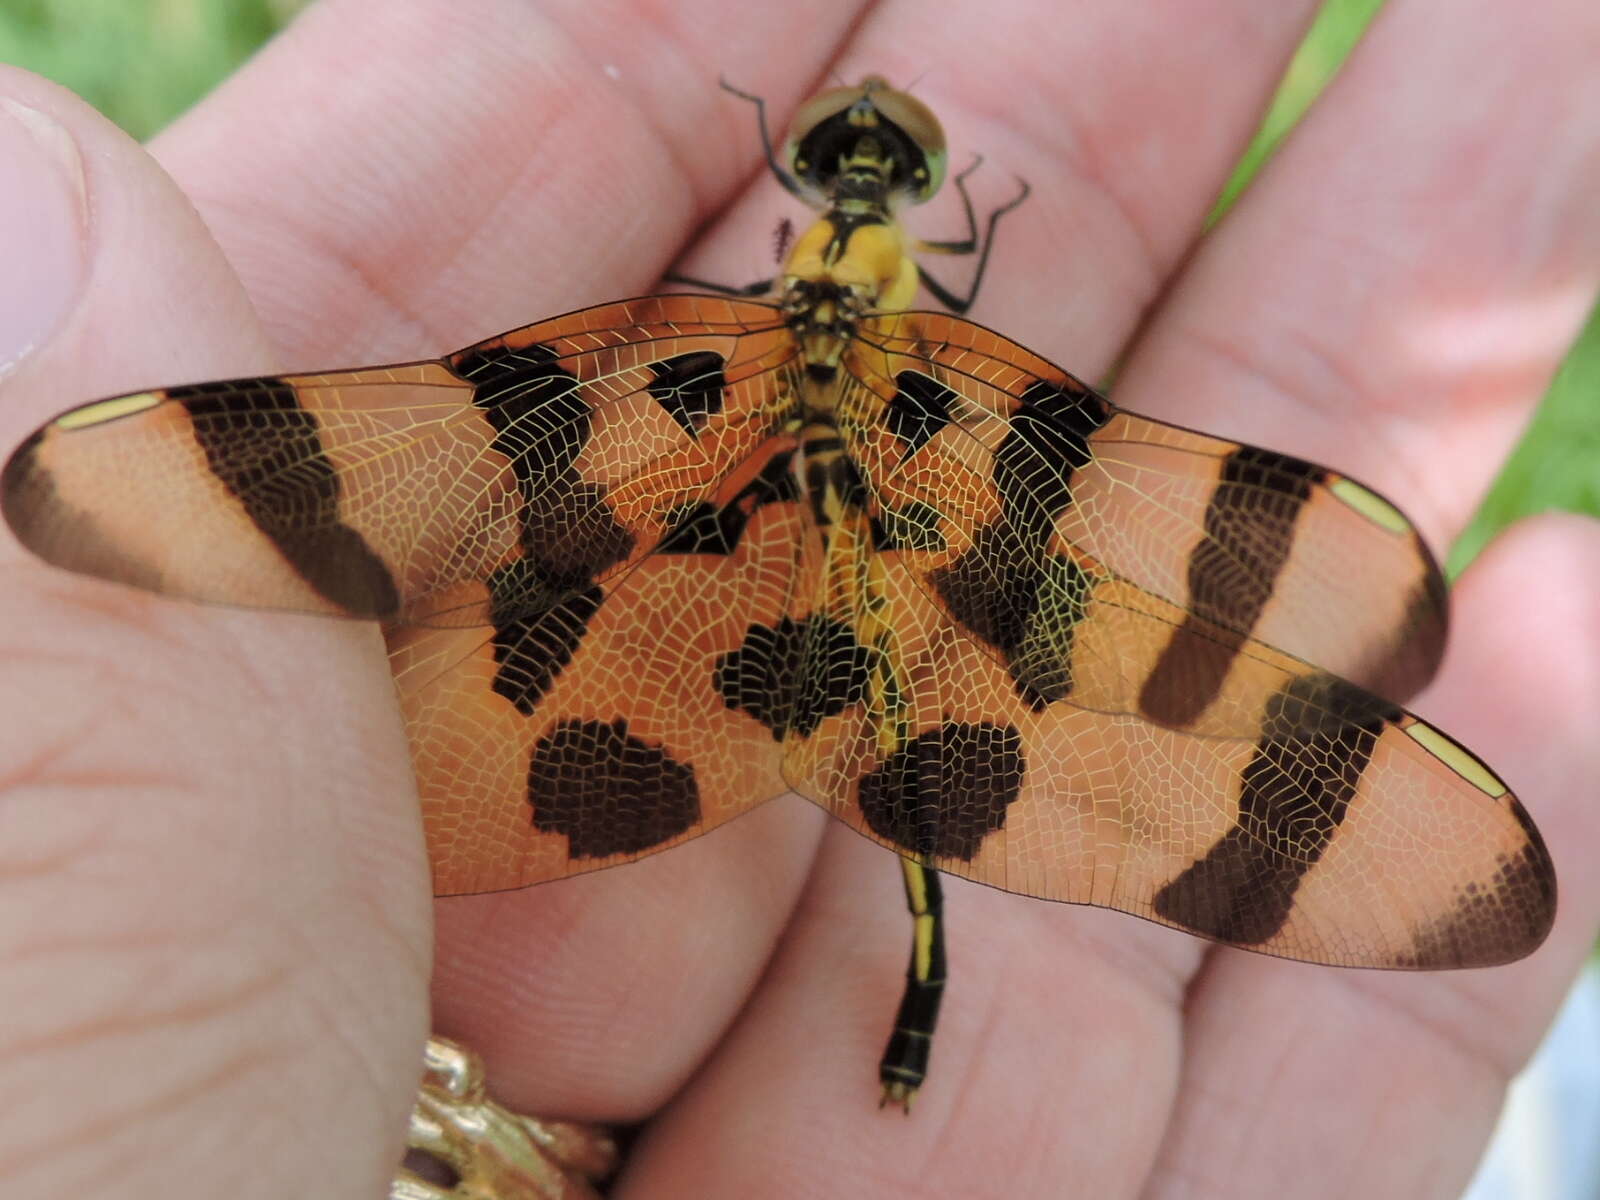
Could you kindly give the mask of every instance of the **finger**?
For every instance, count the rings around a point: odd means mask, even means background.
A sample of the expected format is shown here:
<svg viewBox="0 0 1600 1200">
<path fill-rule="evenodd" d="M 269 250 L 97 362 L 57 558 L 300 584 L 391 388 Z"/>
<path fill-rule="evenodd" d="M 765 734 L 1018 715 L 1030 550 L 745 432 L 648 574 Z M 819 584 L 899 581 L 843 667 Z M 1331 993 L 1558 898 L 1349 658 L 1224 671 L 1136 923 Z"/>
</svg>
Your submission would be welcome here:
<svg viewBox="0 0 1600 1200">
<path fill-rule="evenodd" d="M 1395 494 L 1437 547 L 1459 532 L 1583 321 L 1600 282 L 1600 216 L 1591 199 L 1600 185 L 1600 78 L 1593 69 L 1600 10 L 1583 0 L 1560 0 L 1529 22 L 1517 6 L 1490 0 L 1405 0 L 1387 6 L 1334 83 L 1194 261 L 1128 364 L 1117 398 L 1131 407 L 1331 463 Z"/>
<path fill-rule="evenodd" d="M 1187 975 L 1199 957 L 1198 943 L 1117 913 L 1035 902 L 951 878 L 945 882 L 950 975 L 926 1083 L 909 1113 L 873 1107 L 878 1091 L 875 1064 L 892 1027 L 896 995 L 905 977 L 909 930 L 893 858 L 846 829 L 833 828 L 792 928 L 756 995 L 716 1057 L 651 1128 L 631 1155 L 620 1195 L 678 1194 L 694 1179 L 696 1196 L 746 1196 L 781 1172 L 788 1194 L 821 1193 L 837 1179 L 867 1180 L 858 1190 L 876 1197 L 1050 1196 L 1064 1193 L 1104 1196 L 1134 1195 L 1161 1138 L 1181 1059 L 1179 1008 Z"/>
<path fill-rule="evenodd" d="M 1421 975 L 1313 969 L 1234 953 L 1215 955 L 1189 997 L 1187 1053 L 1173 1128 L 1150 1189 L 1157 1195 L 1193 1180 L 1225 1177 L 1239 1194 L 1400 1197 L 1459 1196 L 1489 1134 L 1507 1081 L 1536 1046 L 1600 929 L 1600 883 L 1589 866 L 1600 847 L 1600 818 L 1591 802 L 1600 758 L 1591 735 L 1600 698 L 1600 623 L 1591 600 L 1600 581 L 1600 523 L 1562 516 L 1527 522 L 1499 540 L 1462 580 L 1458 610 L 1462 633 L 1422 708 L 1485 753 L 1537 817 L 1554 859 L 1561 891 L 1556 924 L 1546 944 L 1528 960 L 1494 969 Z"/>
<path fill-rule="evenodd" d="M 415 1050 L 423 1034 L 428 938 L 415 804 L 398 763 L 403 743 L 393 708 L 371 703 L 385 676 L 372 635 L 356 626 L 197 610 L 52 570 L 26 556 L 8 533 L 0 538 L 0 763 L 0 1090 L 13 1099 L 0 1126 L 0 1176 L 19 1194 L 74 1195 L 113 1177 L 123 1195 L 168 1195 L 174 1179 L 206 1195 L 377 1194 L 390 1175 L 415 1082 Z M 271 365 L 243 293 L 181 194 L 138 147 L 72 96 L 22 72 L 0 70 L 0 192 L 11 205 L 42 196 L 23 225 L 0 220 L 8 268 L 3 282 L 73 278 L 55 316 L 24 331 L 32 344 L 0 385 L 0 453 L 67 402 L 161 378 Z"/>
<path fill-rule="evenodd" d="M 325 0 L 302 17 L 214 96 L 157 142 L 155 153 L 190 193 L 245 282 L 268 330 L 293 363 L 311 368 L 441 353 L 531 320 L 651 288 L 686 237 L 754 167 L 749 129 L 715 85 L 719 71 L 736 61 L 787 94 L 802 89 L 854 18 L 858 5 L 839 2 L 760 8 L 726 2 L 656 7 L 652 15 L 636 5 L 478 0 L 470 6 L 436 0 L 397 6 L 377 0 Z"/>
<path fill-rule="evenodd" d="M 1220 0 L 1200 6 L 1175 0 L 1147 4 L 1079 3 L 1067 15 L 1057 6 L 1035 2 L 944 6 L 933 20 L 926 5 L 898 1 L 874 6 L 832 67 L 836 78 L 852 81 L 876 72 L 928 102 L 946 129 L 952 174 L 981 152 L 985 163 L 970 181 L 979 217 L 1015 196 L 1018 177 L 1033 186 L 1027 201 L 1003 221 L 974 317 L 1091 380 L 1105 372 L 1185 255 L 1263 112 L 1315 9 L 1315 3 Z M 775 217 L 793 210 L 770 180 L 758 179 L 749 196 L 688 261 L 693 275 L 738 280 L 761 265 Z M 906 220 L 919 236 L 939 239 L 959 237 L 965 224 L 953 184 Z M 962 292 L 976 264 L 971 259 L 931 257 L 921 265 Z M 795 95 L 769 93 L 774 128 L 782 129 Z M 753 72 L 739 77 L 758 91 L 767 85 Z"/>
<path fill-rule="evenodd" d="M 815 807 L 789 796 L 687 845 L 627 866 L 528 891 L 438 900 L 434 1017 L 437 1030 L 483 1053 L 497 1098 L 518 1110 L 609 1122 L 642 1121 L 679 1090 L 722 1036 L 753 990 L 805 880 L 825 817 Z"/>
</svg>

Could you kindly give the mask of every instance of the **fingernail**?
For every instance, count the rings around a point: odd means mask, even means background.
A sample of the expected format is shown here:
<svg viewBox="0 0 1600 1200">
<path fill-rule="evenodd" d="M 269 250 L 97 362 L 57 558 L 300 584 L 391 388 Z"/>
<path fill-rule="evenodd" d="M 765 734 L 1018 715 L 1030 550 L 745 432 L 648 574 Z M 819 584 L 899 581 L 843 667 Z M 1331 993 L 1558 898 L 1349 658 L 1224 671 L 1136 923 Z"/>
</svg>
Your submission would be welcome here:
<svg viewBox="0 0 1600 1200">
<path fill-rule="evenodd" d="M 68 132 L 50 116 L 8 98 L 0 97 L 0 377 L 51 336 L 77 297 L 85 270 L 86 196 L 81 156 Z"/>
</svg>

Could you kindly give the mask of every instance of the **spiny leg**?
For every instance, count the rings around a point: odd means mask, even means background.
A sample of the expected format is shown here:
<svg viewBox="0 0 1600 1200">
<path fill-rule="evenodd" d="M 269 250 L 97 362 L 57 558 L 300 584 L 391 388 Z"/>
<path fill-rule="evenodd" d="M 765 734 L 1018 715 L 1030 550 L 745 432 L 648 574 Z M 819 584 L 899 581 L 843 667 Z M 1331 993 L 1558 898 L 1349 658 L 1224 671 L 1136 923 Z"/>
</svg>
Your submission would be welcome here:
<svg viewBox="0 0 1600 1200">
<path fill-rule="evenodd" d="M 880 1107 L 893 1103 L 909 1113 L 912 1098 L 925 1079 L 932 1039 L 947 973 L 942 916 L 942 892 L 938 872 L 904 856 L 900 860 L 908 907 L 913 917 L 913 938 L 907 980 L 893 1031 L 880 1062 L 880 1079 L 884 1088 Z"/>
<path fill-rule="evenodd" d="M 917 247 L 918 252 L 964 255 L 974 253 L 978 247 L 978 227 L 974 208 L 965 181 L 983 164 L 982 154 L 974 154 L 972 162 L 954 178 L 953 182 L 961 199 L 968 227 L 968 234 L 963 239 L 936 241 L 918 240 Z"/>
<path fill-rule="evenodd" d="M 741 298 L 746 298 L 764 295 L 771 291 L 775 280 L 771 277 L 756 281 L 746 285 L 732 286 L 702 279 L 675 272 L 668 272 L 663 277 L 663 282 L 683 285 L 702 289 L 718 294 Z"/>
<path fill-rule="evenodd" d="M 724 78 L 719 80 L 720 86 L 726 91 L 753 104 L 757 112 L 759 132 L 767 165 L 783 187 L 798 198 L 806 199 L 806 195 L 799 181 L 778 161 L 765 117 L 765 103 L 762 97 L 737 89 Z"/>
<path fill-rule="evenodd" d="M 964 180 L 982 162 L 980 157 L 956 178 L 957 189 L 962 198 L 969 222 L 969 237 L 955 242 L 919 242 L 919 249 L 940 253 L 962 254 L 978 252 L 978 263 L 969 291 L 965 297 L 958 296 L 935 279 L 919 264 L 921 280 L 931 294 L 950 311 L 958 315 L 965 314 L 975 301 L 987 267 L 997 225 L 1000 219 L 1023 203 L 1032 190 L 1029 183 L 1019 180 L 1020 189 L 1015 197 L 990 213 L 980 247 L 977 240 L 974 213 Z"/>
</svg>

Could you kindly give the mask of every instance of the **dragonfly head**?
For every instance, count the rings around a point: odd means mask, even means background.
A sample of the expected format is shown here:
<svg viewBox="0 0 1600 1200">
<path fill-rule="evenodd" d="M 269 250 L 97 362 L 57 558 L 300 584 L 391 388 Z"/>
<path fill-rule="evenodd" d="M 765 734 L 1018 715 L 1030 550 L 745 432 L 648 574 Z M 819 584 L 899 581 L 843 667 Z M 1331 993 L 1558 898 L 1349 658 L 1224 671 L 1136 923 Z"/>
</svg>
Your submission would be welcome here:
<svg viewBox="0 0 1600 1200">
<path fill-rule="evenodd" d="M 947 155 L 944 131 L 935 116 L 920 100 L 893 88 L 880 76 L 869 76 L 857 85 L 830 89 L 808 101 L 795 114 L 784 149 L 786 164 L 796 177 L 834 200 L 884 200 L 891 192 L 918 204 L 932 197 L 944 179 Z"/>
</svg>

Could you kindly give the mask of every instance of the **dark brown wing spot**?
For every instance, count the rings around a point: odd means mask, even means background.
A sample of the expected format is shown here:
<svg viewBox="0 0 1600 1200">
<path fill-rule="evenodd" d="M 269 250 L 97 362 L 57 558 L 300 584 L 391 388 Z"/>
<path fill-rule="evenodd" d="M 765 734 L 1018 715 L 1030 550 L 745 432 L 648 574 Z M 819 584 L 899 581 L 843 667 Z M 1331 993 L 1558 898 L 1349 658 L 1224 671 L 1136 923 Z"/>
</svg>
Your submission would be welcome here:
<svg viewBox="0 0 1600 1200">
<path fill-rule="evenodd" d="M 560 354 L 550 346 L 536 343 L 517 350 L 493 342 L 464 350 L 447 360 L 455 372 L 474 386 L 473 403 L 482 409 L 498 434 L 493 446 L 508 458 L 523 494 L 544 478 L 567 475 L 590 433 L 590 407 L 582 396 L 576 376 L 560 362 Z"/>
<path fill-rule="evenodd" d="M 1194 546 L 1188 567 L 1189 617 L 1176 631 L 1144 685 L 1140 700 L 1142 714 L 1162 724 L 1180 728 L 1192 723 L 1216 697 L 1238 649 L 1257 622 L 1293 545 L 1295 524 L 1311 493 L 1312 485 L 1326 477 L 1324 469 L 1292 457 L 1244 445 L 1225 460 L 1218 484 L 1210 498 L 1204 518 L 1205 537 Z"/>
<path fill-rule="evenodd" d="M 798 622 L 786 616 L 775 626 L 751 624 L 740 648 L 721 656 L 714 669 L 714 685 L 729 709 L 744 711 L 772 731 L 775 741 L 792 732 L 804 737 L 813 733 L 824 719 L 862 700 L 869 674 L 872 653 L 858 642 L 849 626 L 819 614 Z"/>
<path fill-rule="evenodd" d="M 493 687 L 525 713 L 530 713 L 572 657 L 603 597 L 596 580 L 604 570 L 627 558 L 636 543 L 632 533 L 615 519 L 600 487 L 583 481 L 574 463 L 591 431 L 591 414 L 577 380 L 551 348 L 537 343 L 516 351 L 492 344 L 461 352 L 451 360 L 455 370 L 475 385 L 474 400 L 497 433 L 490 445 L 507 458 L 522 499 L 519 557 L 492 573 L 489 581 L 495 659 L 500 665 Z"/>
<path fill-rule="evenodd" d="M 979 528 L 972 546 L 952 562 L 929 573 L 929 580 L 955 622 L 1000 653 L 1022 698 L 1036 710 L 1068 695 L 1072 687 L 1070 656 L 1076 625 L 1082 620 L 1092 581 L 1072 559 L 1056 555 L 1042 556 L 1005 517 Z"/>
<path fill-rule="evenodd" d="M 1088 390 L 1069 390 L 1038 379 L 1025 390 L 995 457 L 993 479 L 1002 510 L 997 518 L 976 530 L 973 545 L 954 561 L 932 571 L 928 580 L 955 621 L 1001 654 L 1023 699 L 1037 710 L 1071 692 L 1070 651 L 1075 625 L 1081 620 L 1091 583 L 1075 562 L 1049 552 L 1056 518 L 1072 503 L 1071 475 L 1093 459 L 1088 440 L 1110 415 L 1107 403 Z"/>
<path fill-rule="evenodd" d="M 1386 721 L 1399 717 L 1399 710 L 1335 676 L 1319 675 L 1294 680 L 1267 703 L 1262 736 L 1241 780 L 1238 822 L 1204 856 L 1166 885 L 1153 899 L 1155 913 L 1199 933 L 1244 946 L 1266 941 L 1278 932 L 1290 912 L 1300 881 L 1318 861 L 1342 823 Z"/>
<path fill-rule="evenodd" d="M 626 721 L 620 718 L 611 723 L 574 720 L 559 723 L 535 748 L 529 766 L 528 793 L 536 829 L 567 836 L 571 858 L 579 859 L 641 853 L 691 829 L 700 819 L 700 799 L 693 768 L 672 758 L 663 748 L 630 735 Z"/>
<path fill-rule="evenodd" d="M 720 508 L 704 501 L 689 505 L 670 522 L 671 530 L 657 546 L 656 552 L 663 554 L 707 554 L 728 556 L 736 549 L 750 520 L 759 508 L 769 504 L 796 501 L 799 497 L 798 484 L 791 470 L 793 451 L 773 455 L 758 475 L 729 502 Z"/>
<path fill-rule="evenodd" d="M 635 543 L 631 532 L 616 521 L 600 487 L 583 481 L 574 464 L 591 432 L 591 410 L 577 380 L 549 346 L 534 344 L 517 351 L 491 345 L 462 351 L 451 360 L 456 371 L 475 384 L 473 403 L 483 409 L 496 434 L 490 445 L 507 458 L 523 500 L 521 545 L 526 553 L 542 562 L 550 579 L 573 581 L 592 578 L 629 555 Z"/>
<path fill-rule="evenodd" d="M 696 436 L 710 416 L 722 410 L 726 385 L 723 356 L 707 349 L 678 355 L 647 365 L 656 378 L 647 389 L 666 412 L 692 437 Z"/>
<path fill-rule="evenodd" d="M 94 521 L 59 490 L 55 478 L 38 456 L 46 436 L 43 429 L 32 434 L 14 453 L 0 474 L 0 513 L 28 548 L 49 562 L 80 572 L 159 592 L 163 582 L 161 575 L 100 535 Z"/>
<path fill-rule="evenodd" d="M 908 369 L 898 373 L 895 378 L 897 390 L 885 413 L 885 422 L 890 431 L 905 443 L 908 458 L 951 422 L 951 406 L 958 400 L 957 393 L 924 373 Z"/>
<path fill-rule="evenodd" d="M 1427 968 L 1498 965 L 1521 957 L 1542 942 L 1550 927 L 1554 913 L 1553 869 L 1542 847 L 1529 846 L 1517 855 L 1502 861 L 1494 877 L 1485 885 L 1472 884 L 1462 889 L 1452 916 L 1421 929 L 1415 934 L 1413 954 L 1402 958 L 1396 965 Z"/>
<path fill-rule="evenodd" d="M 316 417 L 301 406 L 295 389 L 281 379 L 268 377 L 168 389 L 167 396 L 187 406 L 194 435 L 213 473 L 239 500 L 248 516 L 299 574 L 323 597 L 354 615 L 380 617 L 395 614 L 400 600 L 393 577 L 359 532 L 342 522 L 339 511 L 340 484 L 337 471 L 326 455 Z"/>
<path fill-rule="evenodd" d="M 948 547 L 941 525 L 944 519 L 940 511 L 924 501 L 912 500 L 898 507 L 878 506 L 869 519 L 873 548 L 879 551 L 942 551 Z"/>
<path fill-rule="evenodd" d="M 1395 965 L 1428 968 L 1496 965 L 1520 958 L 1542 943 L 1553 923 L 1556 906 L 1556 877 L 1546 845 L 1522 805 L 1513 798 L 1512 811 L 1529 839 L 1521 853 L 1500 859 L 1496 873 L 1486 884 L 1470 883 L 1461 889 L 1454 913 L 1416 932 L 1413 953 Z"/>
<path fill-rule="evenodd" d="M 1010 420 L 1010 429 L 996 453 L 993 478 L 1002 506 L 1010 521 L 1041 547 L 1047 542 L 1052 522 L 1071 504 L 1070 476 L 1093 459 L 1088 439 L 1110 417 L 1106 402 L 1089 392 L 1068 391 L 1040 380 L 1028 386 L 1020 398 L 1022 403 Z"/>
<path fill-rule="evenodd" d="M 1442 659 L 1447 630 L 1448 595 L 1444 576 L 1436 569 L 1429 569 L 1413 588 L 1396 640 L 1372 647 L 1372 658 L 1349 671 L 1350 677 L 1377 694 L 1403 700 L 1419 692 L 1434 675 Z"/>
<path fill-rule="evenodd" d="M 972 860 L 986 836 L 1004 826 L 1008 807 L 1018 798 L 1023 774 L 1021 739 L 1015 728 L 984 723 L 971 724 L 950 722 L 910 740 L 858 783 L 858 800 L 868 827 L 901 849 L 925 859 L 936 857 Z"/>
<path fill-rule="evenodd" d="M 490 581 L 490 610 L 493 626 L 492 649 L 498 668 L 491 687 L 525 715 L 531 714 L 573 657 L 604 597 L 598 584 L 579 585 L 577 589 L 544 574 L 542 564 L 525 556 L 492 573 Z"/>
</svg>

